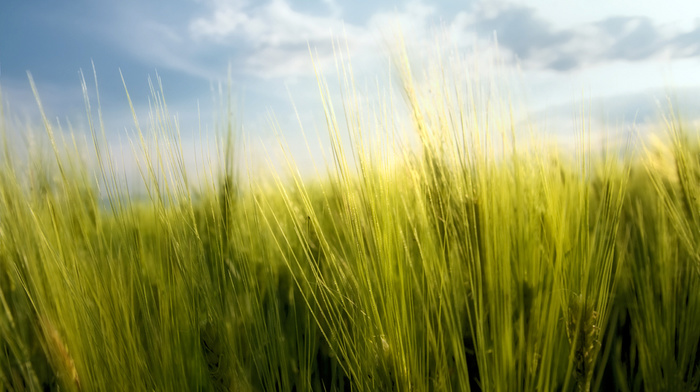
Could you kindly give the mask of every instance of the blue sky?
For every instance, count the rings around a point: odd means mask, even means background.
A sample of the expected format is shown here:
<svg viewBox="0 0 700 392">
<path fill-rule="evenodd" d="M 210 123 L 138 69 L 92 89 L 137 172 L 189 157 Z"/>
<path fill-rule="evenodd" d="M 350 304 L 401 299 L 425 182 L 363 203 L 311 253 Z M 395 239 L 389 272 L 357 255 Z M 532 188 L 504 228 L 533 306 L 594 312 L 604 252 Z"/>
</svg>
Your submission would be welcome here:
<svg viewBox="0 0 700 392">
<path fill-rule="evenodd" d="M 79 75 L 80 68 L 92 79 L 92 61 L 97 71 L 103 108 L 110 135 L 117 135 L 132 124 L 119 73 L 121 69 L 139 113 L 147 111 L 148 77 L 161 76 L 169 108 L 179 115 L 184 129 L 196 127 L 198 102 L 205 118 L 211 118 L 212 86 L 226 79 L 229 64 L 235 93 L 239 100 L 240 118 L 250 138 L 274 144 L 273 133 L 266 121 L 268 111 L 275 112 L 288 140 L 299 140 L 298 126 L 286 123 L 294 121 L 289 92 L 305 119 L 320 111 L 308 46 L 318 53 L 318 64 L 324 73 L 334 74 L 332 39 L 345 37 L 360 76 L 385 75 L 388 69 L 385 44 L 399 23 L 410 46 L 419 51 L 433 44 L 438 30 L 458 49 L 468 54 L 474 45 L 489 45 L 495 32 L 505 64 L 519 70 L 519 81 L 527 92 L 529 108 L 551 124 L 566 124 L 582 96 L 594 103 L 594 115 L 614 126 L 656 118 L 658 110 L 655 103 L 670 87 L 684 103 L 687 116 L 693 120 L 700 112 L 700 2 L 689 0 L 666 1 L 592 0 L 573 3 L 547 0 L 519 1 L 385 1 L 291 0 L 247 1 L 243 0 L 99 1 L 78 0 L 70 2 L 44 1 L 3 1 L 0 7 L 0 82 L 4 100 L 18 116 L 31 116 L 35 106 L 25 72 L 31 71 L 50 117 L 68 118 L 78 125 L 84 112 Z"/>
</svg>

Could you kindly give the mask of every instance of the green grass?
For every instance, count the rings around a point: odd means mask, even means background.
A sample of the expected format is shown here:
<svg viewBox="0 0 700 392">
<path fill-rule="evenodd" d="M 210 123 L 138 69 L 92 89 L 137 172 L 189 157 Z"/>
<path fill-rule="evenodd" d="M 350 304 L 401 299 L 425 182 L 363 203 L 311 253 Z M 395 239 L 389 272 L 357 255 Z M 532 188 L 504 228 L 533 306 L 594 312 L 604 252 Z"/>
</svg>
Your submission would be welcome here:
<svg viewBox="0 0 700 392">
<path fill-rule="evenodd" d="M 83 83 L 94 165 L 80 159 L 79 143 L 42 116 L 46 143 L 19 153 L 10 140 L 23 130 L 0 116 L 4 143 L 0 171 L 0 391 L 203 390 L 207 391 L 346 390 L 369 391 L 482 390 L 486 391 L 697 390 L 700 386 L 700 168 L 700 140 L 672 115 L 660 131 L 670 137 L 661 147 L 647 146 L 644 154 L 590 146 L 585 120 L 574 130 L 580 143 L 575 153 L 535 142 L 536 137 L 515 127 L 513 105 L 495 84 L 449 74 L 444 63 L 419 79 L 404 54 L 395 55 L 395 71 L 402 97 L 378 94 L 380 104 L 368 105 L 356 88 L 351 69 L 340 60 L 338 73 L 343 102 L 333 102 L 325 79 L 319 75 L 319 92 L 332 148 L 317 178 L 301 178 L 291 157 L 285 160 L 290 174 L 273 173 L 270 182 L 242 169 L 232 113 L 226 108 L 219 151 L 194 179 L 184 161 L 179 127 L 171 121 L 160 85 L 153 87 L 153 121 L 142 129 L 136 120 L 133 147 L 138 152 L 146 199 L 131 196 L 106 145 L 100 105 L 91 108 Z M 524 148 L 523 135 L 534 141 Z"/>
</svg>

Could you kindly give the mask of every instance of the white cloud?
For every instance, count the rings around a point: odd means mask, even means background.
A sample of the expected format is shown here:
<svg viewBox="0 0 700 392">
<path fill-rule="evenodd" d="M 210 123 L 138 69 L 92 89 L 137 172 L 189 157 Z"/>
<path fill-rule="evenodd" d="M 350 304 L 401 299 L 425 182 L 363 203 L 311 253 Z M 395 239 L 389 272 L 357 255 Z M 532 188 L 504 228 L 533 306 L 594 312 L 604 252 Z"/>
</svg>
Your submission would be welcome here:
<svg viewBox="0 0 700 392">
<path fill-rule="evenodd" d="M 274 0 L 262 6 L 251 9 L 240 3 L 220 2 L 215 3 L 213 13 L 209 17 L 196 19 L 189 24 L 190 32 L 194 38 L 209 39 L 221 42 L 229 39 L 246 40 L 247 45 L 258 46 L 267 46 L 291 45 L 304 43 L 308 40 L 319 41 L 325 39 L 329 41 L 335 29 L 336 34 L 342 30 L 342 23 L 339 19 L 332 16 L 322 17 L 305 14 L 294 10 L 285 0 Z"/>
<path fill-rule="evenodd" d="M 190 35 L 200 42 L 239 47 L 245 58 L 242 63 L 247 72 L 262 78 L 292 77 L 312 74 L 313 69 L 308 48 L 310 45 L 315 57 L 316 65 L 322 69 L 333 63 L 335 56 L 333 49 L 333 41 L 341 41 L 344 50 L 346 43 L 351 55 L 358 53 L 366 54 L 376 54 L 381 42 L 397 32 L 396 26 L 402 26 L 406 39 L 412 42 L 425 41 L 430 26 L 429 18 L 435 14 L 434 8 L 421 2 L 410 2 L 402 8 L 393 12 L 376 13 L 364 24 L 345 23 L 341 17 L 340 9 L 333 0 L 323 0 L 331 11 L 326 15 L 320 16 L 305 14 L 294 9 L 287 0 L 273 0 L 261 6 L 251 7 L 245 3 L 217 1 L 211 4 L 212 10 L 208 16 L 194 19 L 189 26 Z"/>
<path fill-rule="evenodd" d="M 251 9 L 240 3 L 215 3 L 212 14 L 204 18 L 197 18 L 190 23 L 189 30 L 192 37 L 201 42 L 210 42 L 238 47 L 238 56 L 243 55 L 244 59 L 240 62 L 248 73 L 264 78 L 272 78 L 310 74 L 313 70 L 309 53 L 308 44 L 319 53 L 318 62 L 322 65 L 329 62 L 333 56 L 332 45 L 334 38 L 341 37 L 346 32 L 353 45 L 366 39 L 366 32 L 361 28 L 351 25 L 346 25 L 338 18 L 332 15 L 326 16 L 313 16 L 296 11 L 284 0 L 274 0 L 264 5 Z"/>
<path fill-rule="evenodd" d="M 694 27 L 694 21 L 700 13 L 700 3 L 695 0 L 673 0 L 668 2 L 656 1 L 622 0 L 611 1 L 607 0 L 592 0 L 576 2 L 568 2 L 556 0 L 514 0 L 515 4 L 531 7 L 537 10 L 537 14 L 550 21 L 554 27 L 564 29 L 576 25 L 591 23 L 614 16 L 648 17 L 658 24 L 672 26 L 677 29 L 688 29 Z"/>
<path fill-rule="evenodd" d="M 242 4 L 222 3 L 218 3 L 213 13 L 209 18 L 198 18 L 191 22 L 189 28 L 192 35 L 196 38 L 212 38 L 217 40 L 221 40 L 241 29 L 246 24 L 250 22 L 248 15 L 244 13 Z"/>
</svg>

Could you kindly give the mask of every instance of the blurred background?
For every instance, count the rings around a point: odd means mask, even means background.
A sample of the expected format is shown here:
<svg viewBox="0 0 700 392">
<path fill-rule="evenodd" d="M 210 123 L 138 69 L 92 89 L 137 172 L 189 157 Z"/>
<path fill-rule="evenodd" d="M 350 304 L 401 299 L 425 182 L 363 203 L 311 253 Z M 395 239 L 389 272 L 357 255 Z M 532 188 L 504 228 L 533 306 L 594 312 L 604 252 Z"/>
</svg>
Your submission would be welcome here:
<svg viewBox="0 0 700 392">
<path fill-rule="evenodd" d="M 325 135 L 325 123 L 311 52 L 319 72 L 333 80 L 339 51 L 351 58 L 357 86 L 371 98 L 390 83 L 392 68 L 390 57 L 400 30 L 410 54 L 424 59 L 437 53 L 461 53 L 467 66 L 477 67 L 481 60 L 498 57 L 515 97 L 528 108 L 522 119 L 565 142 L 573 137 L 576 117 L 584 104 L 592 133 L 613 129 L 624 133 L 641 131 L 658 122 L 670 96 L 685 121 L 695 122 L 700 114 L 700 3 L 693 1 L 615 1 L 593 0 L 575 3 L 544 0 L 522 1 L 400 1 L 273 0 L 269 1 L 205 0 L 141 1 L 99 2 L 80 0 L 67 3 L 51 1 L 33 2 L 5 1 L 0 6 L 0 84 L 7 117 L 14 122 L 38 124 L 37 107 L 26 74 L 32 73 L 49 119 L 72 126 L 75 132 L 86 132 L 85 111 L 80 72 L 84 72 L 93 107 L 96 103 L 92 62 L 95 66 L 107 139 L 117 155 L 130 153 L 128 140 L 135 127 L 120 75 L 121 71 L 142 125 L 147 123 L 150 102 L 149 77 L 157 90 L 160 77 L 170 114 L 176 116 L 184 144 L 210 139 L 230 82 L 236 126 L 243 129 L 251 156 L 266 156 L 278 147 L 272 116 L 300 166 L 308 169 L 311 161 L 304 140 L 298 120 L 315 146 L 316 132 Z M 128 157 L 123 163 L 126 172 L 136 172 Z M 185 150 L 186 158 L 194 163 L 196 156 Z M 333 94 L 338 83 L 329 81 Z"/>
</svg>

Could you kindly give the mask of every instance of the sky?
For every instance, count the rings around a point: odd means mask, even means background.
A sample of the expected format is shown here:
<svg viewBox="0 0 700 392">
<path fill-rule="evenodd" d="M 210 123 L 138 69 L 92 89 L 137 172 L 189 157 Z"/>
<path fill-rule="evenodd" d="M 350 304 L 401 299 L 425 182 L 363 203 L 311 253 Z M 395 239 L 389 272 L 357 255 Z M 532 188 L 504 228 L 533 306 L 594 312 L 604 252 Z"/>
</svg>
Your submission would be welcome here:
<svg viewBox="0 0 700 392">
<path fill-rule="evenodd" d="M 391 67 L 388 57 L 398 26 L 410 50 L 417 56 L 431 51 L 439 38 L 468 58 L 479 48 L 493 48 L 496 37 L 499 59 L 517 73 L 517 86 L 525 93 L 528 109 L 549 133 L 572 134 L 573 113 L 583 100 L 591 107 L 591 116 L 601 124 L 622 128 L 654 122 L 659 116 L 659 105 L 671 91 L 687 119 L 696 120 L 700 115 L 700 2 L 693 0 L 650 1 L 640 0 L 594 0 L 571 2 L 548 0 L 510 1 L 412 1 L 362 0 L 342 2 L 338 0 L 172 0 L 167 3 L 151 0 L 93 1 L 4 1 L 0 5 L 0 81 L 3 103 L 17 118 L 36 119 L 36 104 L 29 85 L 27 72 L 31 72 L 49 118 L 84 126 L 85 109 L 80 72 L 85 75 L 92 101 L 94 97 L 93 63 L 109 139 L 121 144 L 123 135 L 134 127 L 124 88 L 125 83 L 139 116 L 148 116 L 149 80 L 160 78 L 170 112 L 177 115 L 184 134 L 195 135 L 213 116 L 218 88 L 230 79 L 238 122 L 248 138 L 265 147 L 276 145 L 275 132 L 269 121 L 272 112 L 292 149 L 304 150 L 294 107 L 305 124 L 322 124 L 322 111 L 310 50 L 316 57 L 316 66 L 324 76 L 336 74 L 334 43 L 340 40 L 361 81 L 387 80 Z M 305 160 L 303 150 L 297 159 Z"/>
</svg>

